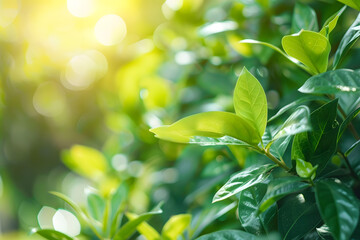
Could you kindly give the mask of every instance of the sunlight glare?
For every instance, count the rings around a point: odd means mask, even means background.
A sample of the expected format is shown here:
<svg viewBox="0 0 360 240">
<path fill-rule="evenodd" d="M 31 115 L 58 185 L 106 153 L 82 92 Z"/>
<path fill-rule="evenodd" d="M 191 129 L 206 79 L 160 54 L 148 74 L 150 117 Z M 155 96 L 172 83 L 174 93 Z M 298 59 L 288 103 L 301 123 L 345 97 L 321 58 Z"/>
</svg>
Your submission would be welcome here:
<svg viewBox="0 0 360 240">
<path fill-rule="evenodd" d="M 120 16 L 114 14 L 110 14 L 104 16 L 99 19 L 95 26 L 94 30 L 96 39 L 103 45 L 108 46 L 116 45 L 122 41 L 126 35 L 127 31 L 125 22 L 123 20 Z"/>
<path fill-rule="evenodd" d="M 73 16 L 81 18 L 90 16 L 94 11 L 95 9 L 95 1 L 93 0 L 67 0 L 67 7 L 69 11 Z"/>
</svg>

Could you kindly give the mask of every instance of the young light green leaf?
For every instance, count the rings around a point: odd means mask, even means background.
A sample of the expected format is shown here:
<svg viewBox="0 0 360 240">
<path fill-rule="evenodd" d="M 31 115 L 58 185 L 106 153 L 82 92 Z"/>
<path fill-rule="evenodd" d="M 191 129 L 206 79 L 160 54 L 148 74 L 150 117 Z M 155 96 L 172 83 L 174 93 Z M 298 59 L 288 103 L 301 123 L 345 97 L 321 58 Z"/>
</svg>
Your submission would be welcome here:
<svg viewBox="0 0 360 240">
<path fill-rule="evenodd" d="M 152 210 L 151 211 L 140 215 L 136 218 L 129 221 L 118 230 L 113 239 L 116 240 L 124 240 L 130 237 L 136 230 L 139 225 L 145 221 L 149 220 L 153 215 L 161 214 L 162 212 L 161 208 L 162 203 L 160 203 Z"/>
<path fill-rule="evenodd" d="M 360 29 L 356 28 L 360 26 L 360 15 L 359 13 L 356 19 L 347 31 L 343 37 L 338 47 L 334 57 L 333 64 L 333 69 L 336 69 L 338 65 L 344 56 L 360 37 Z"/>
<path fill-rule="evenodd" d="M 241 72 L 238 79 L 234 92 L 234 106 L 236 114 L 249 123 L 249 125 L 254 126 L 256 130 L 256 134 L 261 138 L 265 131 L 266 126 L 267 122 L 267 102 L 265 93 L 261 85 L 257 79 L 244 67 Z"/>
<path fill-rule="evenodd" d="M 316 74 L 324 72 L 327 70 L 328 61 L 328 57 L 331 49 L 330 44 L 327 38 L 319 33 L 306 30 L 301 30 L 300 32 L 292 35 L 288 35 L 283 37 L 282 41 L 282 45 L 285 51 L 289 56 L 293 57 L 301 62 L 309 68 L 313 74 Z"/>
<path fill-rule="evenodd" d="M 267 209 L 273 204 L 277 201 L 286 196 L 292 193 L 300 191 L 305 189 L 309 187 L 311 185 L 307 184 L 309 183 L 301 182 L 302 179 L 294 176 L 278 178 L 269 183 L 267 191 L 261 204 L 259 208 L 259 212 L 263 212 Z"/>
<path fill-rule="evenodd" d="M 337 141 L 336 137 L 338 133 L 338 124 L 336 120 L 337 112 L 337 99 L 322 106 L 313 112 L 310 117 L 312 127 L 312 131 L 300 133 L 295 135 L 292 148 L 291 157 L 293 160 L 298 159 L 302 159 L 315 165 L 319 165 L 318 170 L 319 174 L 327 164 L 330 159 L 335 152 L 336 151 Z"/>
<path fill-rule="evenodd" d="M 247 232 L 254 233 L 252 234 L 258 235 L 271 232 L 271 228 L 270 223 L 273 219 L 276 214 L 276 209 L 277 211 L 276 205 L 273 205 L 263 213 L 258 216 L 257 211 L 264 196 L 266 192 L 267 188 L 267 184 L 260 183 L 255 185 L 240 192 L 239 196 L 238 215 L 240 222 Z"/>
<path fill-rule="evenodd" d="M 137 231 L 143 235 L 147 240 L 160 240 L 161 238 L 160 234 L 151 226 L 145 221 L 143 222 L 137 226 Z M 133 220 L 139 217 L 137 214 L 131 213 L 126 213 L 126 216 L 131 220 Z"/>
<path fill-rule="evenodd" d="M 204 112 L 187 117 L 180 120 L 171 125 L 151 129 L 150 131 L 154 133 L 157 138 L 180 143 L 196 143 L 196 137 L 198 136 L 202 137 L 219 138 L 226 136 L 232 137 L 251 145 L 257 145 L 261 139 L 258 135 L 256 129 L 245 120 L 235 114 L 227 112 Z"/>
<path fill-rule="evenodd" d="M 303 4 L 299 2 L 296 2 L 293 15 L 292 22 L 291 31 L 292 33 L 296 33 L 303 29 L 317 32 L 318 30 L 318 26 L 317 17 L 315 11 L 310 6 Z"/>
<path fill-rule="evenodd" d="M 277 165 L 272 165 L 268 164 L 261 166 L 255 166 L 245 169 L 231 177 L 226 184 L 219 189 L 215 195 L 212 202 L 216 202 L 221 201 L 234 195 L 254 185 L 265 181 L 269 175 L 269 171 Z"/>
<path fill-rule="evenodd" d="M 299 90 L 300 92 L 305 93 L 324 94 L 347 93 L 358 93 L 360 90 L 360 83 L 358 80 L 360 77 L 360 70 L 342 69 L 330 71 L 320 74 L 316 75 L 308 79 Z"/>
<path fill-rule="evenodd" d="M 357 225 L 359 217 L 359 213 L 360 209 L 358 203 L 358 199 L 354 195 L 351 189 L 342 184 L 329 180 L 323 180 L 315 183 L 315 191 L 316 201 L 322 218 L 326 224 L 329 228 L 334 238 L 338 240 L 344 240 L 349 239 Z"/>
<path fill-rule="evenodd" d="M 328 38 L 330 34 L 337 24 L 337 22 L 339 18 L 345 10 L 346 8 L 346 6 L 343 6 L 341 9 L 327 19 L 324 24 L 321 30 L 320 29 L 320 34 L 321 34 L 327 37 Z"/>
<path fill-rule="evenodd" d="M 309 162 L 307 162 L 301 159 L 296 159 L 296 171 L 297 173 L 300 177 L 313 180 L 315 178 L 316 174 L 316 172 L 317 166 L 313 167 L 311 163 Z"/>
<path fill-rule="evenodd" d="M 237 230 L 223 230 L 219 231 L 204 235 L 196 239 L 197 240 L 242 240 L 258 240 L 257 236 L 243 231 Z"/>
<path fill-rule="evenodd" d="M 36 229 L 32 231 L 38 234 L 43 237 L 49 240 L 73 240 L 73 238 L 61 232 L 55 230 L 49 229 Z"/>
<path fill-rule="evenodd" d="M 338 0 L 338 1 L 351 7 L 359 11 L 360 11 L 360 2 L 357 0 Z"/>
<path fill-rule="evenodd" d="M 166 223 L 163 228 L 162 233 L 162 238 L 165 240 L 177 240 L 179 236 L 181 236 L 183 233 L 188 227 L 191 221 L 191 215 L 189 214 L 180 214 L 178 215 L 172 216 Z"/>
</svg>

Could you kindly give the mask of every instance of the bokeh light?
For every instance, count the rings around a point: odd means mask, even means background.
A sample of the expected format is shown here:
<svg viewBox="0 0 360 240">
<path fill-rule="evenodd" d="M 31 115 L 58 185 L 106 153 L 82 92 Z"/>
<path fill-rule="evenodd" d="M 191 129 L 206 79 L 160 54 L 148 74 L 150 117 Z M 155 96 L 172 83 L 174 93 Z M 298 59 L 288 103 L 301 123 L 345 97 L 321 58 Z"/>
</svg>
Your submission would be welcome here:
<svg viewBox="0 0 360 240">
<path fill-rule="evenodd" d="M 94 32 L 95 32 L 96 39 L 102 44 L 106 46 L 111 46 L 119 43 L 123 40 L 126 35 L 127 31 L 126 25 L 124 21 L 120 16 L 114 14 L 110 14 L 104 16 L 99 19 L 95 26 Z"/>
<path fill-rule="evenodd" d="M 70 13 L 75 16 L 78 17 L 82 18 L 83 17 L 87 17 L 91 15 L 95 10 L 95 0 L 67 0 L 67 7 Z"/>
<path fill-rule="evenodd" d="M 56 83 L 48 81 L 43 83 L 39 85 L 34 94 L 33 99 L 33 104 L 36 111 L 41 114 L 48 117 L 54 117 L 58 116 L 63 113 L 66 107 L 66 97 L 60 85 Z"/>
</svg>

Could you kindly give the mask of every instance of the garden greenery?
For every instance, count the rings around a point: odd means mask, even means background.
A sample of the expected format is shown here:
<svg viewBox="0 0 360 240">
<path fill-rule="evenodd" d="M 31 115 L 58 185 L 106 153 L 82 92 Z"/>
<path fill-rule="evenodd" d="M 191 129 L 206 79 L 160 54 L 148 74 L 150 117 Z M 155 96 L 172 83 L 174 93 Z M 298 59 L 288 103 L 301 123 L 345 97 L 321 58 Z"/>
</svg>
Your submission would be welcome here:
<svg viewBox="0 0 360 240">
<path fill-rule="evenodd" d="M 171 124 L 155 127 L 149 130 L 159 139 L 182 144 L 195 144 L 216 149 L 224 145 L 228 154 L 239 162 L 242 169 L 230 176 L 229 172 L 223 171 L 226 181 L 222 186 L 217 180 L 212 184 L 218 186 L 212 197 L 215 213 L 207 219 L 186 214 L 173 215 L 162 227 L 161 232 L 149 222 L 151 217 L 162 214 L 161 203 L 148 213 L 136 214 L 127 210 L 128 189 L 124 184 L 109 191 L 92 189 L 87 192 L 87 206 L 83 209 L 63 194 L 53 193 L 71 206 L 82 225 L 89 229 L 83 236 L 94 236 L 103 239 L 128 239 L 137 231 L 148 240 L 196 239 L 202 240 L 219 239 L 335 239 L 339 240 L 360 239 L 360 161 L 355 152 L 360 143 L 356 117 L 360 111 L 360 69 L 341 68 L 349 52 L 360 36 L 360 13 L 347 30 L 337 31 L 343 34 L 338 45 L 331 45 L 332 36 L 337 30 L 336 26 L 346 11 L 360 11 L 360 4 L 356 1 L 340 0 L 348 6 L 342 6 L 318 28 L 318 16 L 311 7 L 300 2 L 295 4 L 291 26 L 291 34 L 282 37 L 281 42 L 282 49 L 271 43 L 250 39 L 238 39 L 234 44 L 232 32 L 239 27 L 228 21 L 216 22 L 220 28 L 211 28 L 211 24 L 202 27 L 198 33 L 215 41 L 217 34 L 228 34 L 227 38 L 238 52 L 245 55 L 247 50 L 261 46 L 260 63 L 266 63 L 267 47 L 281 58 L 276 68 L 288 68 L 307 78 L 297 88 L 296 98 L 281 101 L 283 107 L 275 111 L 262 85 L 263 81 L 249 64 L 240 70 L 233 92 L 231 111 L 205 111 L 187 116 Z M 64 153 L 64 162 L 73 170 L 90 178 L 99 179 L 97 172 L 107 172 L 101 164 L 101 155 L 92 158 L 92 164 L 85 171 L 72 155 L 73 149 Z M 218 229 L 200 236 L 205 227 L 226 213 L 237 215 L 231 221 L 231 228 Z M 65 232 L 47 228 L 35 231 L 46 239 L 74 239 Z M 256 1 L 270 9 L 268 1 Z M 237 205 L 236 213 L 230 211 Z M 221 203 L 222 208 L 214 206 Z"/>
</svg>

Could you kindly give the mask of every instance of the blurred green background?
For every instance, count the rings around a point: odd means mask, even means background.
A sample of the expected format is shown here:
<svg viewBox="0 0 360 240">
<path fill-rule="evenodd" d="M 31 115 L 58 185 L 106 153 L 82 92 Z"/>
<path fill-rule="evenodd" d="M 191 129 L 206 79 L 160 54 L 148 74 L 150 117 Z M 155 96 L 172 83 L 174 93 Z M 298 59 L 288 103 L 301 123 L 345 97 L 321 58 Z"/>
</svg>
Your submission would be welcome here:
<svg viewBox="0 0 360 240">
<path fill-rule="evenodd" d="M 279 47 L 282 36 L 289 33 L 295 0 L 143 0 L 0 0 L 0 65 L 1 93 L 0 114 L 2 125 L 1 131 L 0 180 L 0 235 L 18 238 L 17 232 L 27 233 L 38 224 L 36 217 L 42 206 L 62 207 L 63 203 L 47 192 L 52 191 L 62 192 L 78 202 L 84 201 L 84 190 L 88 185 L 97 188 L 105 195 L 124 182 L 129 189 L 129 208 L 136 212 L 146 211 L 161 200 L 166 201 L 163 215 L 154 220 L 154 224 L 159 226 L 173 214 L 189 212 L 194 216 L 210 208 L 213 193 L 231 174 L 252 161 L 267 161 L 254 154 L 246 154 L 243 150 L 224 147 L 197 147 L 158 141 L 148 130 L 153 127 L 171 123 L 180 118 L 194 113 L 215 110 L 232 111 L 232 93 L 238 72 L 245 66 L 260 80 L 267 94 L 271 115 L 283 105 L 299 96 L 296 90 L 307 79 L 307 74 L 268 48 L 237 43 L 240 39 L 250 38 L 269 42 Z M 324 1 L 298 1 L 310 5 L 317 11 L 320 25 L 343 5 L 332 0 Z M 357 13 L 349 8 L 338 24 L 339 31 L 334 32 L 331 39 L 333 47 L 338 44 L 346 28 Z M 228 214 L 205 231 L 217 230 L 235 223 L 235 214 Z M 354 63 L 345 60 L 342 64 L 350 67 Z M 360 57 L 356 48 L 351 54 Z"/>
</svg>

